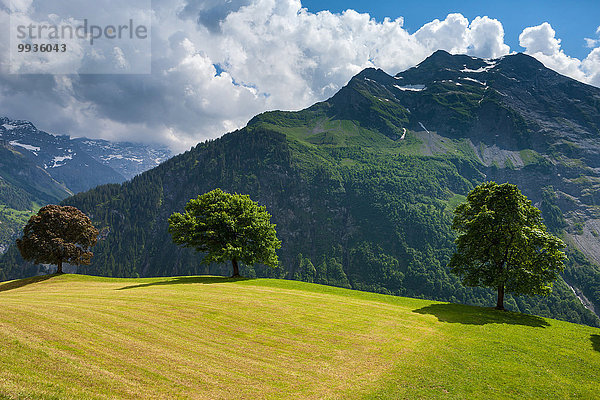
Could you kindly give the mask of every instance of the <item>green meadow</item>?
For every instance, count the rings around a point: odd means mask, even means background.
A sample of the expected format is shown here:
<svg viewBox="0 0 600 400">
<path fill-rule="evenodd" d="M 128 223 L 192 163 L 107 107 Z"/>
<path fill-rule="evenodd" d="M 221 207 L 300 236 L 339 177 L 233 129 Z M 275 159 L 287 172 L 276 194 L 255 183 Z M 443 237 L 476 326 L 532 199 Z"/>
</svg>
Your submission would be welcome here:
<svg viewBox="0 0 600 400">
<path fill-rule="evenodd" d="M 182 398 L 205 399 L 438 399 L 591 399 L 600 397 L 600 329 L 532 316 L 477 307 L 374 294 L 292 281 L 261 279 L 235 280 L 217 277 L 183 277 L 128 279 L 101 278 L 79 275 L 59 275 L 0 283 L 0 399 L 171 399 Z"/>
</svg>

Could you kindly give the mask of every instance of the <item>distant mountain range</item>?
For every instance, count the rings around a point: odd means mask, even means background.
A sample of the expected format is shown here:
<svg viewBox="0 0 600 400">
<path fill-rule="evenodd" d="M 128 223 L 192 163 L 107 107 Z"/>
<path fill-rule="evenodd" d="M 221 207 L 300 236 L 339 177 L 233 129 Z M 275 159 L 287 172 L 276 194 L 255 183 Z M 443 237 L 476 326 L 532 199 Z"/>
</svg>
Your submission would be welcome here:
<svg viewBox="0 0 600 400">
<path fill-rule="evenodd" d="M 568 241 L 569 262 L 552 295 L 546 298 L 510 297 L 505 302 L 510 309 L 594 325 L 600 324 L 596 312 L 600 307 L 600 90 L 553 72 L 531 57 L 519 54 L 488 60 L 438 51 L 419 65 L 393 76 L 375 68 L 362 71 L 333 97 L 299 112 L 272 111 L 254 117 L 245 128 L 200 145 L 121 185 L 104 185 L 64 200 L 91 215 L 102 234 L 91 266 L 84 268 L 86 273 L 109 276 L 155 276 L 229 273 L 226 265 L 201 266 L 198 253 L 172 245 L 167 229 L 167 219 L 174 211 L 181 211 L 189 199 L 217 187 L 231 192 L 246 193 L 268 208 L 283 244 L 279 254 L 282 267 L 275 271 L 262 266 L 243 266 L 246 276 L 275 276 L 385 293 L 483 305 L 494 305 L 493 290 L 465 287 L 445 267 L 453 251 L 452 211 L 475 185 L 486 180 L 516 183 L 541 210 L 548 227 Z M 36 274 L 44 268 L 22 262 L 13 248 L 0 261 L 0 279 Z"/>
<path fill-rule="evenodd" d="M 34 208 L 49 203 L 56 203 L 73 194 L 106 183 L 120 183 L 156 166 L 171 156 L 170 150 L 166 147 L 83 138 L 71 138 L 67 135 L 57 136 L 39 130 L 30 122 L 0 117 L 0 228 L 0 254 L 4 250 Z"/>
<path fill-rule="evenodd" d="M 114 142 L 98 139 L 89 139 L 84 137 L 72 138 L 67 135 L 53 135 L 37 129 L 31 122 L 11 120 L 0 116 L 0 139 L 21 152 L 31 160 L 45 169 L 57 180 L 64 183 L 71 190 L 75 192 L 89 189 L 103 183 L 122 182 L 156 166 L 172 156 L 170 149 L 164 146 L 156 145 L 149 145 L 125 142 Z M 80 175 L 72 171 L 76 170 L 84 174 L 86 179 L 82 179 Z M 84 170 L 94 171 L 88 173 Z"/>
</svg>

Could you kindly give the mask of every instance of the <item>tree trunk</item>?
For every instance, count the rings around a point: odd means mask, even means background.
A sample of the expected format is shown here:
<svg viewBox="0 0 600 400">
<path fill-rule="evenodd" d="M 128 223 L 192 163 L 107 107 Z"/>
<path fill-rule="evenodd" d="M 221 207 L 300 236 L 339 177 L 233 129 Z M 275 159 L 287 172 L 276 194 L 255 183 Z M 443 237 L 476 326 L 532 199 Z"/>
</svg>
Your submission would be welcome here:
<svg viewBox="0 0 600 400">
<path fill-rule="evenodd" d="M 57 264 L 57 272 L 55 273 L 60 274 L 64 273 L 63 272 L 62 265 L 62 260 L 59 260 Z"/>
<path fill-rule="evenodd" d="M 237 259 L 233 258 L 232 260 L 233 272 L 232 278 L 240 277 L 238 263 Z"/>
<path fill-rule="evenodd" d="M 500 284 L 498 287 L 498 289 L 497 304 L 495 308 L 499 310 L 505 310 L 504 305 L 504 284 Z"/>
</svg>

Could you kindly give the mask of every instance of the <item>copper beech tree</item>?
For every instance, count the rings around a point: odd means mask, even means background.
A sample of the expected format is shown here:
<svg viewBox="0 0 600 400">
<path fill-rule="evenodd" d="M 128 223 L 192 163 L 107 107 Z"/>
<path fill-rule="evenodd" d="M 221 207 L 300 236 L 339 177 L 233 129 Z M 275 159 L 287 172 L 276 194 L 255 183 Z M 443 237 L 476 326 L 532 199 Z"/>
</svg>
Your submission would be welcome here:
<svg viewBox="0 0 600 400">
<path fill-rule="evenodd" d="M 17 239 L 17 246 L 24 260 L 40 263 L 57 265 L 57 273 L 63 273 L 63 263 L 78 265 L 89 265 L 93 254 L 90 250 L 96 243 L 99 232 L 93 225 L 89 217 L 74 206 L 47 205 L 39 210 L 37 214 L 32 216 L 24 228 L 23 238 Z"/>
</svg>

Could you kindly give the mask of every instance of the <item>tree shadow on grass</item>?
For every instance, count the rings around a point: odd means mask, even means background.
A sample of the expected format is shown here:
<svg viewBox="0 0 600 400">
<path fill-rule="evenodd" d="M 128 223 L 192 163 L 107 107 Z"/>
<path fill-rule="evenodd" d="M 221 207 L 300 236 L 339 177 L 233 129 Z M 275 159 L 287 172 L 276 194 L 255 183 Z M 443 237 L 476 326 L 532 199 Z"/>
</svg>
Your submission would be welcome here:
<svg viewBox="0 0 600 400">
<path fill-rule="evenodd" d="M 600 335 L 594 334 L 593 333 L 590 337 L 591 343 L 592 341 L 592 346 L 594 350 L 600 352 Z"/>
<path fill-rule="evenodd" d="M 459 323 L 473 325 L 482 325 L 494 323 L 520 325 L 543 328 L 550 325 L 545 319 L 537 316 L 507 311 L 503 311 L 487 308 L 457 304 L 434 304 L 418 309 L 412 311 L 421 314 L 428 314 L 436 316 L 440 322 Z"/>
<path fill-rule="evenodd" d="M 0 283 L 0 292 L 2 292 L 19 288 L 32 284 L 47 280 L 58 275 L 59 274 L 52 274 L 50 275 L 44 275 L 21 279 L 7 282 L 8 283 Z"/>
<path fill-rule="evenodd" d="M 155 286 L 171 285 L 182 284 L 205 284 L 226 283 L 230 283 L 242 281 L 251 280 L 251 278 L 243 278 L 217 277 L 200 276 L 196 277 L 178 277 L 170 278 L 167 280 L 135 285 L 127 286 L 115 290 L 122 290 Z"/>
</svg>

